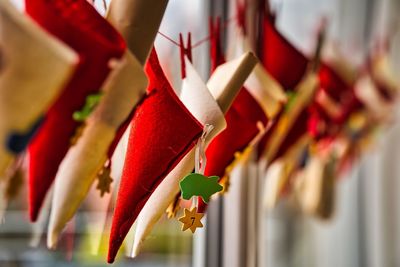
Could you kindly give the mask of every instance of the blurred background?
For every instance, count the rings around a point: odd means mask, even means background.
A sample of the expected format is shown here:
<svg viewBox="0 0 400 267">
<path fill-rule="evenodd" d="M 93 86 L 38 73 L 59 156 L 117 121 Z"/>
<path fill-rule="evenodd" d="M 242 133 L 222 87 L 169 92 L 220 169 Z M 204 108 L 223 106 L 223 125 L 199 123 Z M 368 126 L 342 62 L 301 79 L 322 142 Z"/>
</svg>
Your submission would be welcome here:
<svg viewBox="0 0 400 267">
<path fill-rule="evenodd" d="M 180 231 L 179 221 L 164 219 L 159 223 L 146 243 L 144 251 L 138 258 L 120 257 L 114 266 L 212 266 L 322 267 L 383 267 L 400 266 L 400 197 L 398 193 L 400 170 L 400 133 L 399 114 L 394 114 L 394 120 L 370 150 L 337 184 L 336 193 L 335 214 L 332 220 L 323 221 L 307 217 L 297 212 L 288 201 L 282 201 L 274 211 L 255 210 L 259 200 L 252 193 L 257 184 L 257 176 L 251 163 L 236 167 L 232 175 L 232 188 L 228 194 L 212 203 L 206 219 L 205 228 L 198 230 L 195 235 Z M 274 0 L 269 3 L 277 13 L 277 26 L 294 45 L 306 53 L 310 53 L 314 46 L 316 27 L 322 16 L 326 16 L 329 22 L 328 39 L 338 43 L 348 59 L 359 65 L 375 38 L 389 34 L 392 67 L 400 74 L 400 32 L 392 29 L 400 29 L 400 0 Z M 26 192 L 21 191 L 16 200 L 11 203 L 4 221 L 0 226 L 0 266 L 105 266 L 105 254 L 93 255 L 89 254 L 91 226 L 89 218 L 96 215 L 84 205 L 76 218 L 68 227 L 57 251 L 48 251 L 45 246 L 45 238 L 31 235 L 34 230 L 44 226 L 36 226 L 29 223 L 26 210 Z M 191 32 L 194 42 L 208 36 L 208 16 L 219 15 L 227 20 L 234 0 L 169 0 L 168 8 L 159 31 L 177 40 L 179 32 Z M 180 87 L 179 48 L 159 34 L 156 44 L 164 70 L 176 89 Z M 205 80 L 209 74 L 209 48 L 206 42 L 194 49 L 194 64 Z M 103 1 L 96 1 L 99 12 L 104 13 Z M 19 7 L 23 8 L 23 0 L 13 0 Z M 129 256 L 129 241 L 124 252 Z M 258 212 L 256 220 L 250 215 Z"/>
</svg>

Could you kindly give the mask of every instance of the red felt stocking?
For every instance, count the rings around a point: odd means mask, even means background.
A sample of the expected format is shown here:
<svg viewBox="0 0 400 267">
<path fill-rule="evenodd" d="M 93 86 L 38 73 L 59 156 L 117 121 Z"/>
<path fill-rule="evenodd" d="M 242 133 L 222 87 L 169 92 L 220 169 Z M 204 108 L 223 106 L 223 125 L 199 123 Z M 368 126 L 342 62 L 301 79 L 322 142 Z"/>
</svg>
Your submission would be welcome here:
<svg viewBox="0 0 400 267">
<path fill-rule="evenodd" d="M 117 197 L 116 206 L 113 218 L 109 245 L 108 262 L 113 262 L 123 240 L 149 197 L 159 184 L 193 146 L 202 133 L 202 126 L 190 113 L 176 95 L 163 73 L 155 51 L 153 50 L 147 63 L 146 70 L 149 80 L 149 85 L 146 99 L 137 107 L 131 123 L 131 128 L 127 152 L 119 191 Z"/>
<path fill-rule="evenodd" d="M 334 100 L 344 105 L 342 113 L 337 118 L 330 118 L 317 103 L 312 103 L 309 108 L 302 111 L 278 150 L 273 160 L 281 156 L 304 134 L 309 130 L 313 136 L 322 135 L 315 128 L 319 120 L 324 120 L 326 125 L 332 125 L 331 133 L 348 115 L 347 106 L 353 106 L 356 101 L 350 96 L 354 94 L 351 85 L 346 84 L 328 65 L 322 64 L 319 71 L 320 86 L 319 90 L 323 90 Z M 268 72 L 287 90 L 293 90 L 300 81 L 305 73 L 308 63 L 308 59 L 303 55 L 284 38 L 276 28 L 271 17 L 265 17 L 263 25 L 263 37 L 262 62 Z M 261 141 L 259 147 L 259 155 L 262 155 L 271 134 L 275 132 L 276 123 Z"/>
<path fill-rule="evenodd" d="M 326 64 L 322 64 L 319 73 L 320 86 L 319 90 L 324 92 L 334 101 L 339 104 L 340 109 L 340 113 L 333 117 L 326 112 L 324 107 L 317 102 L 313 103 L 310 109 L 311 116 L 310 121 L 315 120 L 314 126 L 323 122 L 325 126 L 321 133 L 321 129 L 309 129 L 312 135 L 317 138 L 332 137 L 337 134 L 349 114 L 346 111 L 354 100 L 354 92 L 353 85 L 349 84 L 345 81 L 330 67 Z"/>
<path fill-rule="evenodd" d="M 265 17 L 263 25 L 263 40 L 261 61 L 265 68 L 282 86 L 285 90 L 294 90 L 297 85 L 305 74 L 308 63 L 308 59 L 282 36 L 276 28 L 271 18 L 269 17 Z"/>
<path fill-rule="evenodd" d="M 288 42 L 277 30 L 271 17 L 267 16 L 264 19 L 262 26 L 263 41 L 262 48 L 262 63 L 266 69 L 282 86 L 286 90 L 294 90 L 305 74 L 308 63 L 308 59 L 299 51 Z M 281 155 L 307 131 L 308 112 L 304 109 L 301 113 L 290 131 L 280 147 L 275 158 L 279 157 Z M 274 133 L 277 125 L 275 123 L 260 142 L 259 147 L 259 155 L 263 154 L 266 145 L 272 133 Z M 280 119 L 278 115 L 277 120 Z"/>
<path fill-rule="evenodd" d="M 66 86 L 58 100 L 52 106 L 46 115 L 42 125 L 33 139 L 29 147 L 30 160 L 29 165 L 29 211 L 31 220 L 35 221 L 44 198 L 55 177 L 60 163 L 68 150 L 71 140 L 80 124 L 73 120 L 72 114 L 83 107 L 87 96 L 99 91 L 110 70 L 108 64 L 111 58 L 120 58 L 125 50 L 125 44 L 122 38 L 108 22 L 85 0 L 25 0 L 26 12 L 44 28 L 75 50 L 80 56 L 80 63 L 72 79 Z"/>
<path fill-rule="evenodd" d="M 242 152 L 260 131 L 257 127 L 257 123 L 261 122 L 264 126 L 268 123 L 268 119 L 262 108 L 250 93 L 243 87 L 225 116 L 227 124 L 226 129 L 213 139 L 206 151 L 207 163 L 205 171 L 205 176 L 210 176 L 215 175 L 221 178 L 225 175 L 225 169 L 234 161 L 236 152 Z M 219 38 L 219 28 L 216 28 L 211 40 L 211 60 L 213 70 L 225 61 L 223 54 L 220 47 Z M 199 211 L 202 212 L 206 209 L 206 204 L 199 198 Z"/>
<path fill-rule="evenodd" d="M 258 122 L 262 122 L 265 127 L 268 120 L 263 110 L 257 102 L 245 88 L 243 88 L 238 95 L 226 115 L 227 128 L 211 142 L 206 152 L 207 162 L 205 173 L 206 176 L 216 175 L 222 178 L 225 174 L 225 169 L 234 159 L 234 153 L 243 151 L 259 132 L 257 125 Z"/>
</svg>

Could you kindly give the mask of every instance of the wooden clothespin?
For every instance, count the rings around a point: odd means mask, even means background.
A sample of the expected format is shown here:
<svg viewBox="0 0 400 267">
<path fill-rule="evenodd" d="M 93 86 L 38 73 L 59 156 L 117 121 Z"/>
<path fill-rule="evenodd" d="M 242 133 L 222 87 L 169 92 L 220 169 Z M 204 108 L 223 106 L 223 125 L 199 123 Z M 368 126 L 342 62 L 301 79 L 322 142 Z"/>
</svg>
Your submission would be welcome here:
<svg viewBox="0 0 400 267">
<path fill-rule="evenodd" d="M 322 49 L 326 38 L 327 20 L 326 16 L 321 19 L 319 30 L 318 29 L 317 43 L 315 49 L 313 58 L 311 62 L 310 63 L 310 70 L 315 73 L 317 73 L 319 69 L 320 66 Z"/>
<path fill-rule="evenodd" d="M 189 32 L 188 34 L 186 46 L 185 46 L 182 33 L 179 34 L 180 53 L 181 67 L 181 74 L 183 80 L 186 77 L 185 56 L 189 59 L 190 62 L 192 62 L 192 50 L 191 37 L 191 33 Z"/>
</svg>

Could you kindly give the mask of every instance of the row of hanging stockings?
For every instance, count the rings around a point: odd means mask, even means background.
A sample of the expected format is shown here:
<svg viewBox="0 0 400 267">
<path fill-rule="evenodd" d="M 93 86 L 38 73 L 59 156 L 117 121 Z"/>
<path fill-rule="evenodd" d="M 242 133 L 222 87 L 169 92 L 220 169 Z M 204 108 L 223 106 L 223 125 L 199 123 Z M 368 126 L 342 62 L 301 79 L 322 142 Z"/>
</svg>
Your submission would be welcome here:
<svg viewBox="0 0 400 267">
<path fill-rule="evenodd" d="M 113 262 L 133 223 L 137 223 L 133 248 L 133 255 L 139 254 L 143 242 L 167 209 L 171 218 L 177 215 L 180 199 L 192 200 L 192 208 L 184 210 L 182 230 L 195 231 L 213 195 L 229 190 L 229 176 L 236 164 L 253 154 L 265 170 L 268 187 L 265 191 L 267 205 L 272 206 L 289 190 L 295 191 L 290 182 L 291 177 L 301 180 L 308 195 L 319 192 L 307 177 L 317 175 L 321 181 L 328 175 L 323 170 L 329 168 L 337 173 L 340 168 L 325 159 L 324 151 L 333 156 L 338 140 L 345 139 L 349 147 L 342 157 L 355 156 L 358 143 L 375 129 L 365 122 L 369 120 L 382 124 L 381 116 L 394 101 L 398 85 L 388 74 L 379 58 L 371 54 L 364 69 L 354 71 L 346 60 L 326 61 L 320 59 L 325 37 L 323 27 L 317 36 L 314 55 L 310 58 L 297 50 L 276 28 L 274 16 L 260 10 L 260 60 L 254 58 L 244 24 L 244 11 L 239 8 L 232 31 L 236 39 L 228 45 L 228 56 L 221 48 L 221 29 L 227 26 L 218 19 L 210 19 L 210 37 L 211 75 L 207 83 L 202 80 L 192 64 L 191 36 L 185 46 L 181 35 L 179 44 L 182 74 L 182 87 L 178 95 L 165 75 L 153 45 L 166 4 L 159 3 L 152 8 L 145 4 L 113 0 L 104 18 L 86 0 L 25 0 L 26 14 L 21 14 L 7 1 L 0 1 L 3 42 L 14 65 L 5 65 L 10 71 L 0 79 L 2 95 L 0 133 L 3 143 L 0 153 L 0 171 L 8 184 L 17 183 L 12 177 L 22 167 L 23 151 L 28 151 L 29 216 L 32 222 L 38 219 L 45 201 L 52 190 L 50 217 L 47 240 L 48 247 L 55 248 L 62 231 L 75 214 L 97 180 L 98 193 L 101 197 L 118 187 L 110 232 L 108 262 Z M 129 133 L 125 160 L 119 185 L 111 187 L 112 155 L 127 128 Z M 320 197 L 311 201 L 309 197 L 300 197 L 305 210 L 329 218 L 332 209 L 314 202 L 332 203 L 332 199 Z M 132 33 L 144 29 L 148 34 L 140 44 Z M 140 9 L 156 17 L 137 20 Z M 15 79 L 22 71 L 30 81 L 29 85 Z M 26 63 L 26 58 L 43 63 L 41 69 Z M 103 211 L 105 215 L 111 198 L 107 195 Z M 18 94 L 10 94 L 13 88 L 23 88 Z M 333 179 L 324 190 L 333 189 Z M 21 47 L 29 42 L 29 48 Z M 332 192 L 324 191 L 328 197 Z M 132 24 L 120 23 L 126 20 Z"/>
</svg>

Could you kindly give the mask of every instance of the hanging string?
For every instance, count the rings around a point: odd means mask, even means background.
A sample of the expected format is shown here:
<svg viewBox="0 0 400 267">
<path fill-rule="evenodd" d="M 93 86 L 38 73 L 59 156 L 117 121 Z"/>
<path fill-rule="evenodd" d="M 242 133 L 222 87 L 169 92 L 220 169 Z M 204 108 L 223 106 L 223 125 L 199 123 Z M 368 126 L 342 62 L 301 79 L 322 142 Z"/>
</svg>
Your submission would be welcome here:
<svg viewBox="0 0 400 267">
<path fill-rule="evenodd" d="M 159 34 L 167 40 L 179 47 L 180 46 L 179 42 L 177 42 L 170 37 L 159 31 L 158 30 L 158 34 Z"/>
<path fill-rule="evenodd" d="M 195 173 L 198 173 L 204 175 L 205 170 L 207 161 L 206 154 L 205 155 L 206 139 L 207 137 L 214 128 L 214 126 L 210 124 L 205 124 L 202 135 L 198 141 L 196 145 L 195 152 Z M 194 197 L 192 203 L 192 207 L 196 207 L 198 210 L 199 202 L 199 197 L 197 196 L 198 197 Z"/>
<path fill-rule="evenodd" d="M 192 45 L 191 46 L 192 49 L 197 47 L 208 41 L 212 38 L 214 37 L 215 33 L 211 33 L 211 34 L 201 39 Z M 158 34 L 163 37 L 167 40 L 171 42 L 173 44 L 179 47 L 180 47 L 180 43 L 176 41 L 172 38 L 165 34 L 159 31 L 158 30 Z M 229 26 L 229 24 L 233 21 L 237 19 L 237 15 L 236 15 L 229 18 L 222 24 L 221 28 L 224 29 Z"/>
</svg>

